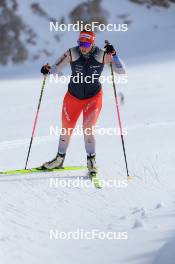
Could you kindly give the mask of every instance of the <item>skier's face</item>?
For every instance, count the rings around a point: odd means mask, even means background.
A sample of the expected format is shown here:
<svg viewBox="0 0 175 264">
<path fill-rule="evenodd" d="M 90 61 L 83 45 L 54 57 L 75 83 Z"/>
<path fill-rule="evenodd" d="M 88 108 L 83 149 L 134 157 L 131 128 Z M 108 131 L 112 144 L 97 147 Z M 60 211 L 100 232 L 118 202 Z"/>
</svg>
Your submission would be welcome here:
<svg viewBox="0 0 175 264">
<path fill-rule="evenodd" d="M 92 48 L 93 44 L 91 44 L 90 47 L 86 48 L 88 47 L 82 47 L 84 46 L 80 47 L 79 47 L 82 54 L 86 54 L 89 53 Z"/>
</svg>

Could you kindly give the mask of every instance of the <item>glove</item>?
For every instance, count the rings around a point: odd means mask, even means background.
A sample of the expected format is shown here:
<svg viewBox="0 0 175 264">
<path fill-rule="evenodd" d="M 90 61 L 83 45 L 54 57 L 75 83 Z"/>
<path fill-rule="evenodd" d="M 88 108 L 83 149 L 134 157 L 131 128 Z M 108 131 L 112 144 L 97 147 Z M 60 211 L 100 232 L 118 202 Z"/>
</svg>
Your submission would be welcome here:
<svg viewBox="0 0 175 264">
<path fill-rule="evenodd" d="M 46 65 L 42 66 L 41 71 L 41 73 L 45 75 L 50 74 L 50 72 L 51 66 L 47 63 Z"/>
<path fill-rule="evenodd" d="M 106 39 L 104 48 L 106 49 L 106 53 L 108 54 L 112 54 L 110 55 L 114 56 L 116 55 L 116 52 L 112 44 L 110 44 Z"/>
</svg>

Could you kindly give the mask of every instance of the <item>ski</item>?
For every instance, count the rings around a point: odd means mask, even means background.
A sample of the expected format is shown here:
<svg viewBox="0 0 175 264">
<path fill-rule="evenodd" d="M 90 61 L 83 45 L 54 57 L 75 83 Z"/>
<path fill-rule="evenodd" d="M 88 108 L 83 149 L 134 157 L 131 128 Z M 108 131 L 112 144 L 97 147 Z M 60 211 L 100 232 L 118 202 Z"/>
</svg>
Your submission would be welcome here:
<svg viewBox="0 0 175 264">
<path fill-rule="evenodd" d="M 38 168 L 24 169 L 4 171 L 1 171 L 0 174 L 4 175 L 8 175 L 27 174 L 34 173 L 49 172 L 66 171 L 70 171 L 85 170 L 88 168 L 84 166 L 66 166 L 66 167 L 51 169 L 44 169 L 40 167 Z"/>
<path fill-rule="evenodd" d="M 4 171 L 0 171 L 0 174 L 3 175 L 18 175 L 29 174 L 51 172 L 69 171 L 76 171 L 83 170 L 87 170 L 87 167 L 83 166 L 66 166 L 66 167 L 51 169 L 45 169 L 41 167 L 36 168 L 24 169 L 12 170 Z M 92 172 L 88 174 L 91 180 L 95 187 L 99 189 L 103 187 L 100 184 L 100 180 L 97 173 L 96 172 Z"/>
<path fill-rule="evenodd" d="M 89 177 L 90 175 L 91 180 L 96 188 L 101 189 L 102 187 L 100 183 L 100 178 L 98 176 L 97 172 L 89 172 Z"/>
</svg>

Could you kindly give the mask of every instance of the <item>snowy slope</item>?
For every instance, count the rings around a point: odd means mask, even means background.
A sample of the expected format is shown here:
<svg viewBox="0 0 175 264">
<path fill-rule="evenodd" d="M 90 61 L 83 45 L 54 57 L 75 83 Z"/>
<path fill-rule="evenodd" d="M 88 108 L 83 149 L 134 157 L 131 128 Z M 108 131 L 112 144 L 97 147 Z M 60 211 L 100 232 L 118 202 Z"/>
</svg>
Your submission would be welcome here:
<svg viewBox="0 0 175 264">
<path fill-rule="evenodd" d="M 105 188 L 98 190 L 91 188 L 59 188 L 50 187 L 50 178 L 54 175 L 8 176 L 0 176 L 0 201 L 1 205 L 0 224 L 0 252 L 2 264 L 16 263 L 67 263 L 129 263 L 133 264 L 166 263 L 174 263 L 174 254 L 173 249 L 175 224 L 174 223 L 175 198 L 174 161 L 175 153 L 173 145 L 174 141 L 175 123 L 173 114 L 175 96 L 173 92 L 174 86 L 173 74 L 174 62 L 168 60 L 164 65 L 156 64 L 128 68 L 130 82 L 127 87 L 123 87 L 125 95 L 125 103 L 121 110 L 124 126 L 128 127 L 128 134 L 125 138 L 130 173 L 135 177 L 125 188 Z M 1 137 L 0 151 L 1 155 L 0 166 L 1 170 L 20 168 L 24 166 L 26 154 L 40 88 L 41 80 L 29 80 L 13 81 L 13 91 L 10 81 L 1 82 Z M 36 133 L 37 138 L 32 148 L 29 166 L 35 166 L 55 155 L 58 141 L 57 137 L 49 136 L 49 125 L 60 125 L 60 112 L 62 99 L 66 88 L 55 84 L 47 83 Z M 100 169 L 100 175 L 103 180 L 113 179 L 123 181 L 126 176 L 122 155 L 121 143 L 119 136 L 97 136 L 97 159 Z M 95 229 L 105 232 L 111 231 L 128 233 L 128 240 L 119 240 L 115 241 L 105 240 L 49 240 L 49 231 L 51 230 L 57 229 L 61 231 L 74 231 L 81 229 L 88 231 Z M 116 126 L 116 116 L 112 88 L 104 84 L 104 107 L 98 125 L 101 127 Z M 73 136 L 65 164 L 85 165 L 86 156 L 83 146 L 83 138 L 79 136 Z M 144 76 L 149 76 L 149 81 L 142 83 Z M 164 73 L 164 68 L 169 68 L 168 72 Z M 163 79 L 158 78 L 159 74 L 165 77 Z M 157 262 L 160 258 L 163 262 Z"/>
<path fill-rule="evenodd" d="M 126 20 L 130 22 L 127 32 L 98 32 L 96 42 L 100 47 L 104 47 L 104 40 L 109 39 L 114 45 L 127 64 L 132 64 L 137 62 L 144 63 L 150 60 L 150 59 L 156 61 L 163 58 L 167 59 L 175 57 L 174 49 L 175 35 L 174 33 L 175 25 L 174 15 L 175 11 L 175 4 L 172 3 L 170 8 L 153 7 L 149 9 L 144 5 L 135 4 L 127 0 L 113 0 L 107 1 L 105 0 L 101 2 L 103 7 L 108 13 L 108 23 L 117 24 L 125 23 Z M 44 63 L 48 62 L 52 63 L 69 48 L 76 45 L 78 36 L 78 33 L 73 31 L 65 32 L 50 32 L 49 27 L 49 21 L 43 17 L 33 13 L 31 7 L 33 0 L 28 1 L 24 0 L 19 3 L 18 13 L 27 25 L 33 29 L 37 33 L 36 45 L 28 47 L 32 58 L 32 54 L 39 54 L 40 50 L 47 49 L 51 54 L 51 56 L 42 55 L 38 60 L 34 61 L 30 59 L 22 65 L 9 65 L 0 67 L 1 71 L 0 75 L 2 79 L 9 78 L 18 78 L 23 76 L 28 77 L 35 77 L 39 74 L 40 66 Z M 59 21 L 63 16 L 66 24 L 71 23 L 69 16 L 69 13 L 82 1 L 76 0 L 65 0 L 62 4 L 54 0 L 48 2 L 44 0 L 42 1 L 35 1 L 36 5 L 38 3 L 48 15 Z M 55 41 L 55 36 L 60 36 L 60 42 Z"/>
</svg>

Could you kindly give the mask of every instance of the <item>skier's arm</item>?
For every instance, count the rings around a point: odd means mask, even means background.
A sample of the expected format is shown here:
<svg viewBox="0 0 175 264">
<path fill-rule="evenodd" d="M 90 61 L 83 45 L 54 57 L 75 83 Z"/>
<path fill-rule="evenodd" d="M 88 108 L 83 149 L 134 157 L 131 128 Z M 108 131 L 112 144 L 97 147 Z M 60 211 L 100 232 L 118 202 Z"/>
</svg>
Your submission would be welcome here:
<svg viewBox="0 0 175 264">
<path fill-rule="evenodd" d="M 116 51 L 112 44 L 110 44 L 106 39 L 105 44 L 105 50 L 104 63 L 111 63 L 112 61 L 112 65 L 115 72 L 119 74 L 126 74 L 126 73 L 125 69 L 124 64 L 121 60 L 116 52 Z"/>
<path fill-rule="evenodd" d="M 111 62 L 112 62 L 112 65 L 115 72 L 119 74 L 126 74 L 126 73 L 125 69 L 124 64 L 121 60 L 117 54 L 116 54 L 112 56 L 111 55 L 106 53 L 104 57 L 104 63 L 107 64 Z"/>
<path fill-rule="evenodd" d="M 62 75 L 61 71 L 62 71 L 63 68 L 65 68 L 65 66 L 71 61 L 71 57 L 69 49 L 68 51 L 66 51 L 63 55 L 59 57 L 56 61 L 51 67 L 50 74 L 55 74 Z"/>
</svg>

